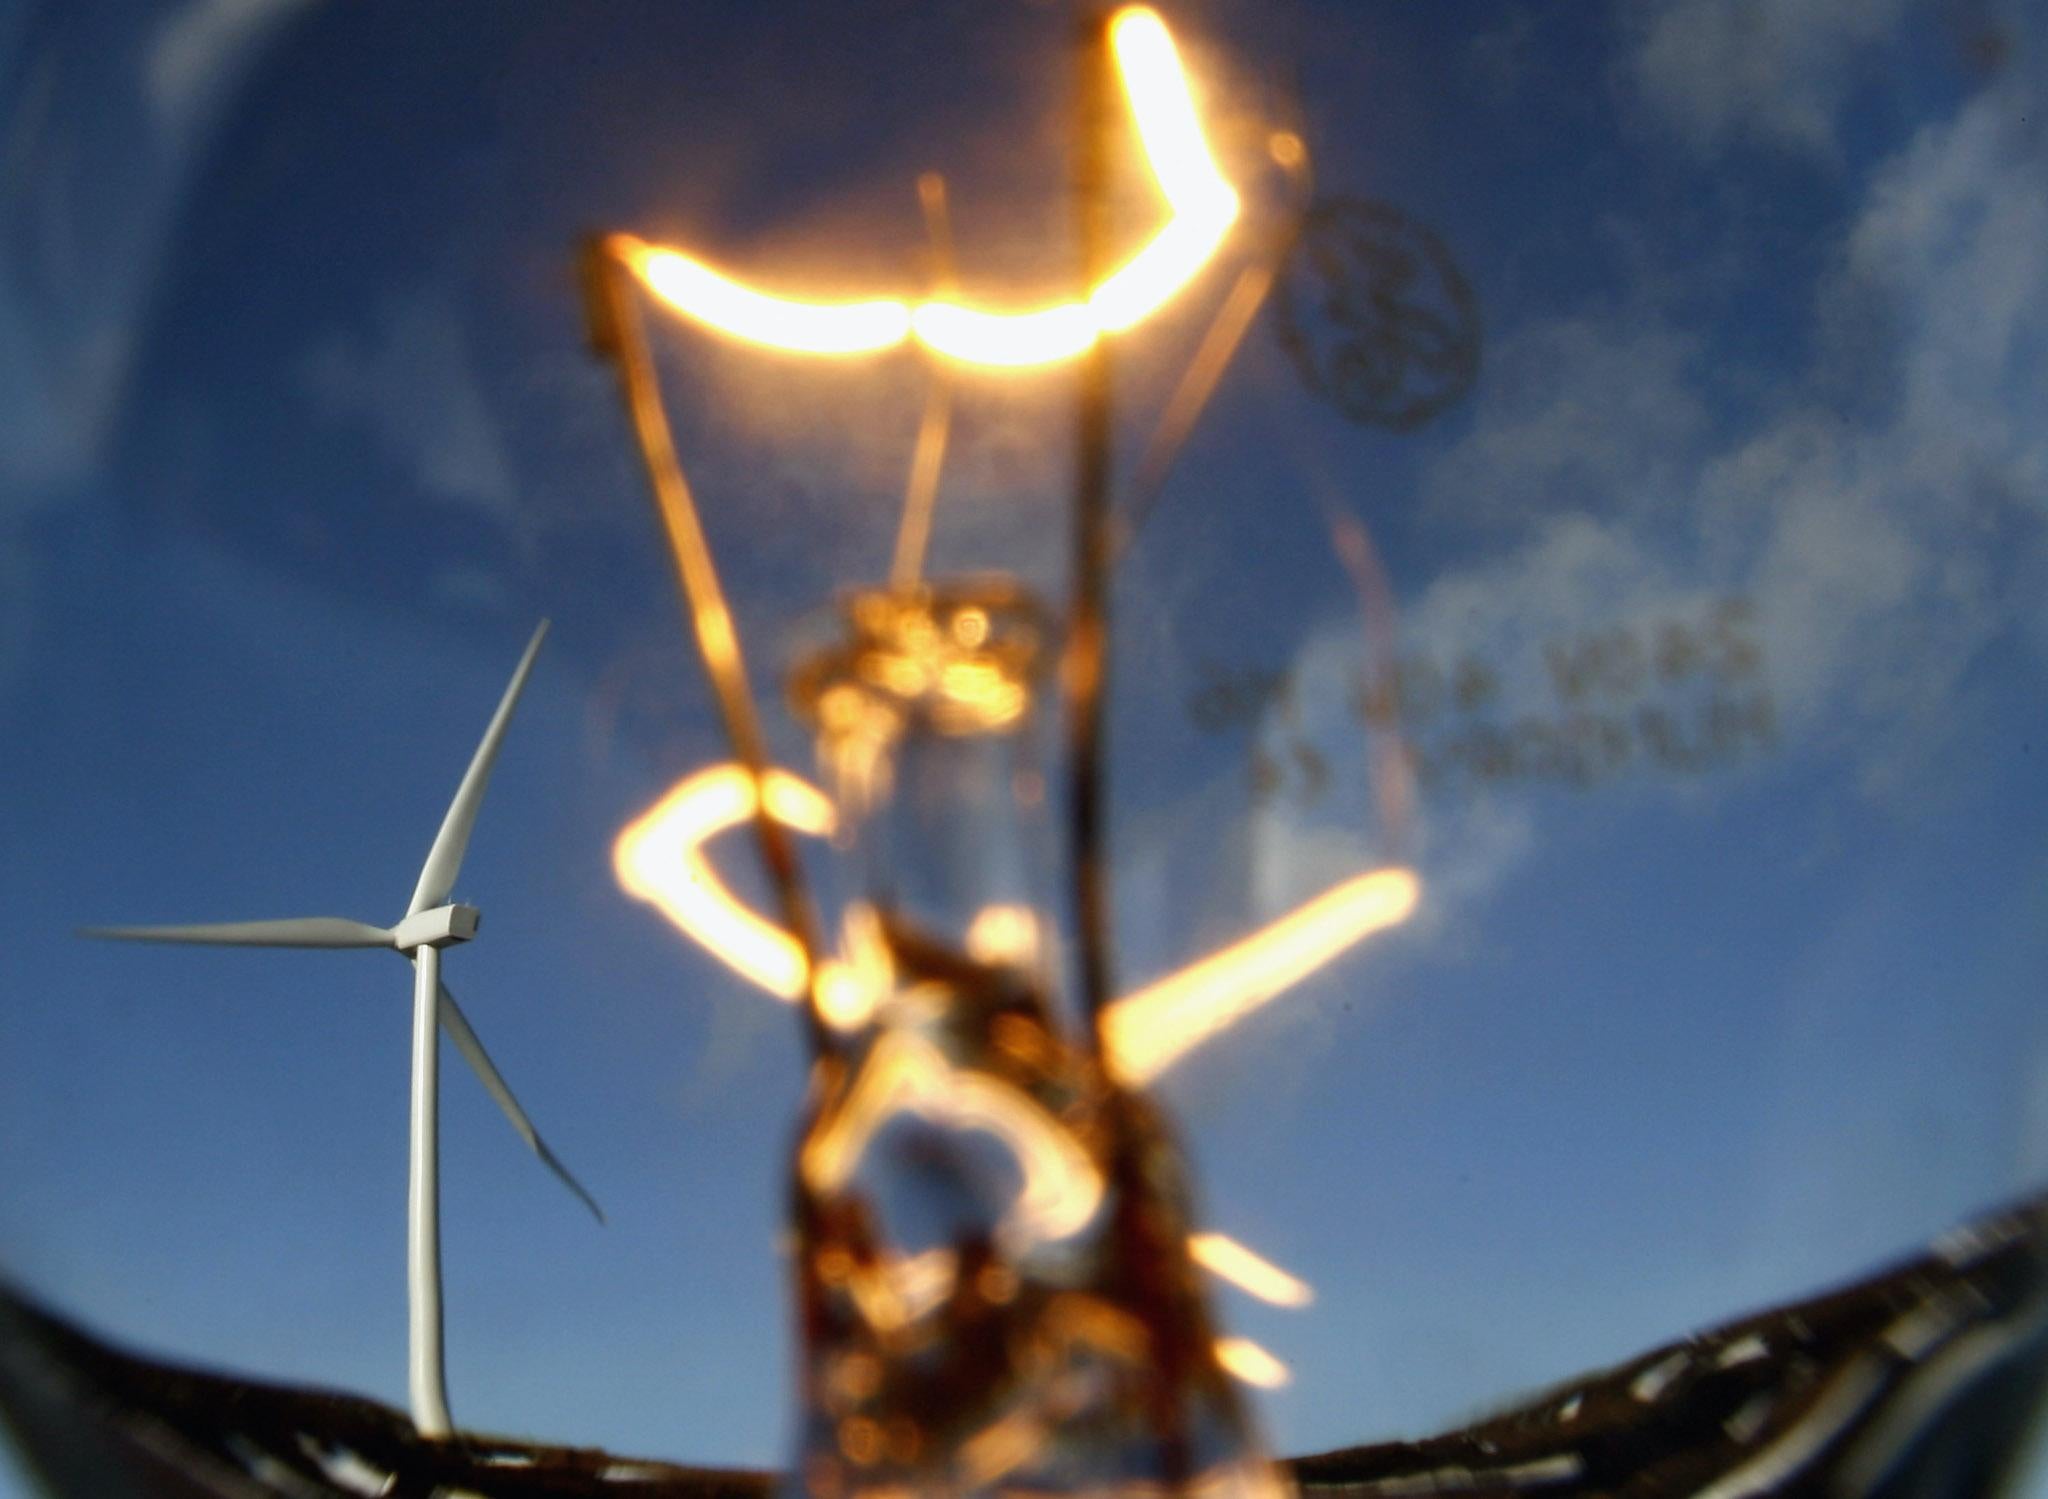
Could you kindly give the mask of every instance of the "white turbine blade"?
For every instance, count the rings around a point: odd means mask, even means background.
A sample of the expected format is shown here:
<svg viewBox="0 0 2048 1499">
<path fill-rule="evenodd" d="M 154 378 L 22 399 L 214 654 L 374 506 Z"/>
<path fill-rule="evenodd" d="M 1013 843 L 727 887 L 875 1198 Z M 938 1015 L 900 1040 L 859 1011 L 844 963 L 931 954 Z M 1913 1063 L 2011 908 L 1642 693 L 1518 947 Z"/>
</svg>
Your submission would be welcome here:
<svg viewBox="0 0 2048 1499">
<path fill-rule="evenodd" d="M 407 915 L 444 904 L 452 891 L 498 751 L 550 622 L 542 620 L 520 660 L 456 792 L 425 861 Z"/>
<path fill-rule="evenodd" d="M 600 1223 L 605 1222 L 604 1213 L 594 1198 L 558 1159 L 539 1134 L 490 1058 L 445 984 L 439 989 L 439 1017 L 443 1028 L 529 1148 L 571 1190 L 586 1204 Z"/>
<path fill-rule="evenodd" d="M 80 928 L 78 936 L 106 940 L 297 948 L 355 948 L 390 947 L 392 931 L 365 923 L 335 917 L 310 917 L 231 923 Z"/>
</svg>

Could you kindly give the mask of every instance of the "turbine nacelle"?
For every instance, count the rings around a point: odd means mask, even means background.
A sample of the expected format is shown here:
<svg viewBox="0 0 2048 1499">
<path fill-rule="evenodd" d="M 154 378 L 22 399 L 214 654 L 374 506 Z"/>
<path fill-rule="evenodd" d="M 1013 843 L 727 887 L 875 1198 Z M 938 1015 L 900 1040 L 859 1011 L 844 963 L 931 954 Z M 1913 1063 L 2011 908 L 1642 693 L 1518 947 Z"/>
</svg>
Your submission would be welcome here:
<svg viewBox="0 0 2048 1499">
<path fill-rule="evenodd" d="M 476 935 L 480 922 L 480 911 L 476 907 L 458 903 L 439 906 L 409 915 L 391 929 L 391 945 L 401 953 L 410 953 L 422 946 L 444 947 L 470 940 Z"/>
</svg>

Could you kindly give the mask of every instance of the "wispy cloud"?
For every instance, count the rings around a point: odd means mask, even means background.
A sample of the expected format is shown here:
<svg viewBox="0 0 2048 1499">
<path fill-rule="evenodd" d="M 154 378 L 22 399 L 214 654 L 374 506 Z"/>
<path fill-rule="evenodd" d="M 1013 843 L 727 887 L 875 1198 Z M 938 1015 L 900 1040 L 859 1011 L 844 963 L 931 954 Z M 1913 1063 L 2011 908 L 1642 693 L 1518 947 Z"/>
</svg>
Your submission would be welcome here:
<svg viewBox="0 0 2048 1499">
<path fill-rule="evenodd" d="M 1840 764 L 1844 781 L 1880 798 L 1911 782 L 1952 740 L 1967 671 L 1995 639 L 2047 642 L 2048 428 L 2039 418 L 2039 392 L 2048 381 L 2048 194 L 2020 99 L 2003 88 L 1976 97 L 1874 172 L 1812 294 L 1815 327 L 1851 303 L 1881 319 L 1881 356 L 1846 399 L 1823 351 L 1808 371 L 1755 371 L 1775 392 L 1758 416 L 1742 418 L 1714 393 L 1705 340 L 1631 298 L 1508 332 L 1471 430 L 1442 454 L 1422 482 L 1439 517 L 1484 520 L 1489 551 L 1423 587 L 1403 618 L 1404 645 L 1448 660 L 1464 653 L 1501 667 L 1494 711 L 1506 719 L 1554 707 L 1542 642 L 1626 621 L 1700 617 L 1719 599 L 1742 597 L 1786 747 Z M 1535 828 L 1527 812 L 1495 809 L 1493 825 L 1470 824 L 1469 808 L 1437 798 L 1422 857 L 1439 903 L 1461 884 L 1475 893 L 1512 866 Z M 1327 828 L 1273 823 L 1272 862 L 1329 862 Z M 1355 625 L 1308 645 L 1296 670 L 1328 676 L 1341 656 L 1359 673 Z M 1355 721 L 1320 730 L 1323 745 L 1358 744 Z"/>
<path fill-rule="evenodd" d="M 190 0 L 153 31 L 135 26 L 131 8 L 76 5 L 42 7 L 35 26 L 0 27 L 0 68 L 17 86 L 0 99 L 0 687 L 17 671 L 33 621 L 37 563 L 25 529 L 35 517 L 73 500 L 102 457 L 163 270 L 162 254 L 190 175 L 234 93 L 283 23 L 313 0 Z"/>
<path fill-rule="evenodd" d="M 311 7 L 317 0 L 191 0 L 159 26 L 145 60 L 145 88 L 158 124 L 183 143 L 209 125 L 218 108 L 267 41 L 294 15 Z"/>
<path fill-rule="evenodd" d="M 1638 507 L 1668 498 L 1683 481 L 1708 425 L 1708 400 L 1701 387 L 1702 338 L 1634 305 L 1609 306 L 1539 319 L 1507 333 L 1492 347 L 1472 429 L 1427 475 L 1423 498 L 1438 515 L 1495 528 L 1547 514 Z"/>
<path fill-rule="evenodd" d="M 516 497 L 513 473 L 502 439 L 477 380 L 472 353 L 455 305 L 443 293 L 427 287 L 386 300 L 377 308 L 367 331 L 331 333 L 307 354 L 301 367 L 302 383 L 317 408 L 327 419 L 364 429 L 389 459 L 409 471 L 424 490 L 498 516 L 509 515 Z"/>
<path fill-rule="evenodd" d="M 95 464 L 163 268 L 161 256 L 190 175 L 239 87 L 286 23 L 314 0 L 189 0 L 153 29 L 138 28 L 120 6 L 48 6 L 46 22 L 23 32 L 33 51 L 3 60 L 21 86 L 0 102 L 0 473 L 21 485 L 57 486 Z"/>
<path fill-rule="evenodd" d="M 1631 43 L 1623 74 L 1626 85 L 1655 115 L 1697 150 L 1710 151 L 1736 142 L 1775 145 L 1822 158 L 1835 154 L 1840 111 L 1860 68 L 1868 64 L 1871 46 L 1891 33 L 1907 9 L 1907 0 L 1632 0 L 1617 8 Z"/>
</svg>

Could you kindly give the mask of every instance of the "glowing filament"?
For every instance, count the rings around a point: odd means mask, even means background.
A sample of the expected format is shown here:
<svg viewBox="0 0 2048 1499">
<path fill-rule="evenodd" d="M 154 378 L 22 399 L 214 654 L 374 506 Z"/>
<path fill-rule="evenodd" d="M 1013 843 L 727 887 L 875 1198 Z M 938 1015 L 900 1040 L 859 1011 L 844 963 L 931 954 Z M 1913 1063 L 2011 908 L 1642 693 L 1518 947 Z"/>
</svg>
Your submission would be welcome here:
<svg viewBox="0 0 2048 1499">
<path fill-rule="evenodd" d="M 1411 870 L 1395 867 L 1366 873 L 1344 882 L 1245 938 L 1111 1003 L 1101 1021 L 1109 1059 L 1127 1081 L 1141 1085 L 1164 1071 L 1189 1050 L 1265 1004 L 1366 937 L 1407 920 L 1419 899 L 1419 882 Z M 613 851 L 618 878 L 628 893 L 654 904 L 677 926 L 744 977 L 786 1001 L 803 997 L 808 977 L 800 947 L 785 930 L 741 904 L 712 868 L 702 849 L 708 839 L 754 815 L 753 782 L 743 768 L 726 763 L 690 776 L 621 833 Z M 788 772 L 773 770 L 767 777 L 769 814 L 796 832 L 828 837 L 836 825 L 834 809 L 824 794 Z M 820 995 L 827 1021 L 846 1031 L 866 1021 L 878 992 L 878 980 L 862 966 L 831 962 L 823 966 Z M 992 925 L 968 936 L 994 950 L 1017 938 L 1018 911 L 982 912 Z"/>
<path fill-rule="evenodd" d="M 1101 1017 L 1107 1052 L 1127 1081 L 1140 1084 L 1158 1075 L 1188 1050 L 1242 1018 L 1326 964 L 1366 936 L 1406 920 L 1418 902 L 1419 882 L 1410 870 L 1392 867 L 1352 878 L 1246 938 L 1111 1003 Z"/>
<path fill-rule="evenodd" d="M 1133 328 L 1173 298 L 1212 257 L 1240 213 L 1239 196 L 1216 168 L 1171 34 L 1155 11 L 1129 5 L 1112 17 L 1109 36 L 1117 71 L 1151 174 L 1172 215 L 1155 237 L 1081 299 L 1019 312 L 991 311 L 940 298 L 913 305 L 888 298 L 817 302 L 771 295 L 720 273 L 689 254 L 617 235 L 611 247 L 657 298 L 684 315 L 732 337 L 763 346 L 807 354 L 846 355 L 880 352 L 914 339 L 936 354 L 964 363 L 1001 368 L 1040 366 L 1073 358 L 1101 337 Z"/>
<path fill-rule="evenodd" d="M 1294 1308 L 1307 1307 L 1314 1299 L 1313 1288 L 1227 1235 L 1211 1231 L 1195 1233 L 1188 1238 L 1191 1257 L 1205 1269 L 1258 1299 L 1273 1305 Z"/>
<path fill-rule="evenodd" d="M 1257 1343 L 1242 1337 L 1231 1336 L 1218 1339 L 1214 1345 L 1215 1357 L 1226 1373 L 1241 1382 L 1265 1389 L 1280 1389 L 1292 1381 L 1292 1372 L 1286 1364 Z"/>
<path fill-rule="evenodd" d="M 831 304 L 803 302 L 767 295 L 724 276 L 680 250 L 643 246 L 630 262 L 652 292 L 671 305 L 740 339 L 792 351 L 836 355 L 879 351 L 900 344 L 909 333 L 910 313 L 900 301 L 876 300 Z"/>
<path fill-rule="evenodd" d="M 617 837 L 613 864 L 620 884 L 630 895 L 654 904 L 676 926 L 748 980 L 782 998 L 793 1001 L 804 995 L 809 975 L 801 946 L 783 928 L 759 916 L 734 897 L 710 866 L 702 847 L 711 837 L 755 815 L 754 779 L 738 764 L 722 764 L 687 777 Z M 812 836 L 829 836 L 836 825 L 835 809 L 825 795 L 790 773 L 770 769 L 765 779 L 769 814 L 785 826 Z"/>
<path fill-rule="evenodd" d="M 1089 307 L 1079 304 L 1065 304 L 1023 313 L 992 313 L 944 302 L 927 302 L 911 313 L 911 327 L 920 342 L 935 352 L 964 363 L 1007 368 L 1031 367 L 1070 359 L 1092 346 L 1099 332 Z"/>
<path fill-rule="evenodd" d="M 1036 917 L 1029 907 L 1015 904 L 995 904 L 981 908 L 971 922 L 965 935 L 965 946 L 970 956 L 985 963 L 1027 967 L 1036 961 L 1041 949 Z"/>
<path fill-rule="evenodd" d="M 907 1111 L 957 1131 L 981 1130 L 1004 1142 L 1023 1175 L 1023 1187 L 997 1230 L 1013 1253 L 1032 1244 L 1062 1239 L 1080 1230 L 1094 1214 L 1104 1192 L 1103 1178 L 1073 1135 L 1023 1092 L 988 1074 L 951 1068 L 936 1046 L 911 1036 L 889 1035 L 879 1041 L 839 1114 L 805 1141 L 801 1161 L 806 1181 L 818 1192 L 839 1191 L 853 1174 L 871 1138 L 888 1120 Z"/>
</svg>

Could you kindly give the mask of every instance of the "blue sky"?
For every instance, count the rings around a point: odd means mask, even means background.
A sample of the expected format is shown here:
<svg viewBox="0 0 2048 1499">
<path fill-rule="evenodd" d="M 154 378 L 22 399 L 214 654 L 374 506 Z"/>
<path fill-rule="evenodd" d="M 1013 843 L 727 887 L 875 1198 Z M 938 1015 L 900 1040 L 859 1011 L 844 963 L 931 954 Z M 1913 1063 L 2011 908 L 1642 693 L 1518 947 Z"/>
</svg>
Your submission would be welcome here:
<svg viewBox="0 0 2048 1499">
<path fill-rule="evenodd" d="M 1325 196 L 1389 200 L 1442 238 L 1474 290 L 1485 338 L 1468 397 L 1411 435 L 1353 424 L 1309 390 L 1268 326 L 1255 329 L 1120 580 L 1115 785 L 1121 966 L 1134 983 L 1406 847 L 1427 883 L 1419 916 L 1182 1065 L 1165 1086 L 1203 1171 L 1207 1217 L 1320 1287 L 1308 1315 L 1221 1298 L 1225 1319 L 1292 1363 L 1297 1382 L 1262 1403 L 1284 1451 L 1428 1430 L 1495 1398 L 1867 1266 L 2048 1175 L 2048 812 L 2040 795 L 2048 585 L 2048 179 L 2040 136 L 2048 36 L 2027 6 L 1876 0 L 1556 6 L 1215 3 L 1170 10 L 1231 140 L 1276 117 L 1299 123 Z M 539 1125 L 612 1215 L 602 1231 L 524 1155 L 480 1090 L 450 1065 L 443 1132 L 451 1394 L 465 1424 L 698 1461 L 778 1462 L 786 1436 L 787 1324 L 775 1235 L 801 1056 L 796 1027 L 615 890 L 610 839 L 677 776 L 723 755 L 605 374 L 582 350 L 569 252 L 588 228 L 625 227 L 774 275 L 918 284 L 917 172 L 948 175 L 963 274 L 985 291 L 1057 282 L 1064 11 L 1052 6 L 795 6 L 756 18 L 663 5 L 494 7 L 487 29 L 446 9 L 294 0 L 75 1 L 0 10 L 0 1168 L 0 1271 L 114 1336 L 169 1355 L 402 1399 L 406 971 L 389 957 L 88 947 L 68 935 L 83 922 L 398 914 L 452 786 L 534 620 L 555 619 L 457 890 L 487 917 L 447 976 Z M 884 567 L 922 379 L 909 360 L 823 371 L 659 327 L 679 431 L 763 676 L 802 615 Z M 940 504 L 938 566 L 1008 565 L 1057 594 L 1067 392 L 1055 378 L 970 382 Z M 1370 653 L 1318 503 L 1366 524 L 1391 578 L 1410 683 L 1468 670 L 1469 702 L 1410 703 L 1429 776 L 1405 846 L 1366 787 L 1373 748 L 1352 705 Z M 1127 351 L 1122 390 L 1132 450 L 1225 282 L 1212 276 Z M 1581 787 L 1532 750 L 1600 719 L 1621 726 L 1626 759 Z M 1291 690 L 1236 726 L 1203 728 L 1189 703 L 1227 672 L 1278 675 Z M 1573 697 L 1561 665 L 1606 663 Z"/>
</svg>

